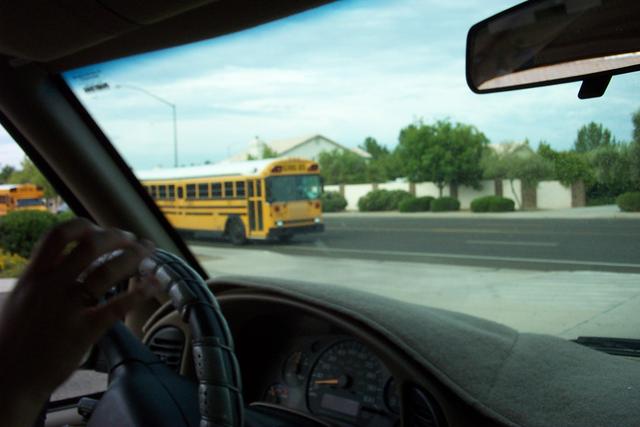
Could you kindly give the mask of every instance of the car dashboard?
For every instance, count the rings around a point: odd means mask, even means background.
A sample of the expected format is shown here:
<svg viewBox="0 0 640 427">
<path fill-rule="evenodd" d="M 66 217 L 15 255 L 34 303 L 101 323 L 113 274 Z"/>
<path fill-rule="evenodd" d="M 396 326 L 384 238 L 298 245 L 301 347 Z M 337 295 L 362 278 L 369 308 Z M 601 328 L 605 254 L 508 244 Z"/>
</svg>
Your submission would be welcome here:
<svg viewBox="0 0 640 427">
<path fill-rule="evenodd" d="M 254 411 L 276 414 L 292 414 L 309 421 L 309 425 L 344 427 L 395 427 L 401 425 L 439 427 L 459 424 L 450 422 L 457 416 L 448 419 L 447 414 L 455 412 L 457 400 L 428 376 L 417 375 L 409 368 L 410 362 L 398 358 L 374 337 L 328 311 L 317 310 L 272 296 L 238 292 L 218 293 L 218 299 L 234 338 L 236 353 L 243 377 L 243 393 L 247 407 Z M 193 376 L 187 329 L 175 312 L 167 311 L 163 316 L 154 316 L 146 328 L 145 341 L 158 356 L 187 376 Z M 166 352 L 172 339 L 181 350 L 177 359 L 175 351 Z"/>
<path fill-rule="evenodd" d="M 243 394 L 249 415 L 254 411 L 298 417 L 296 422 L 277 426 L 439 426 L 518 426 L 561 425 L 574 426 L 629 425 L 628 411 L 637 395 L 636 387 L 627 387 L 624 394 L 617 394 L 620 404 L 612 406 L 610 396 L 640 375 L 637 362 L 609 355 L 557 337 L 519 332 L 496 323 L 462 314 L 395 300 L 347 288 L 309 282 L 291 282 L 240 276 L 216 278 L 209 283 L 229 324 L 243 378 Z M 154 344 L 170 327 L 184 335 L 176 353 L 165 358 L 187 376 L 193 376 L 187 326 L 180 321 L 180 317 L 169 305 L 165 311 L 159 309 L 146 326 L 145 342 L 161 357 Z M 558 406 L 558 395 L 571 397 Z"/>
</svg>

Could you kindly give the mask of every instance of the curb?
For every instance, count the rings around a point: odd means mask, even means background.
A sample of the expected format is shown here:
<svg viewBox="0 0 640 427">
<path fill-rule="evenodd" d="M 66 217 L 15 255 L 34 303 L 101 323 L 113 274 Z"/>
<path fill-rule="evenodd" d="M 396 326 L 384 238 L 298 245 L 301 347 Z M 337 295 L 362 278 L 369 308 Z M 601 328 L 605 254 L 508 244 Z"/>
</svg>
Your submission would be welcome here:
<svg viewBox="0 0 640 427">
<path fill-rule="evenodd" d="M 326 218 L 363 218 L 367 217 L 374 218 L 417 218 L 426 219 L 430 218 L 489 219 L 567 219 L 574 220 L 597 219 L 611 219 L 640 220 L 640 213 L 625 212 L 621 212 L 615 207 L 606 210 L 601 207 L 588 207 L 584 208 L 579 208 L 556 210 L 521 211 L 498 213 L 474 213 L 469 210 L 453 212 L 419 212 L 401 213 L 397 211 L 371 212 L 347 211 L 343 212 L 323 213 Z"/>
</svg>

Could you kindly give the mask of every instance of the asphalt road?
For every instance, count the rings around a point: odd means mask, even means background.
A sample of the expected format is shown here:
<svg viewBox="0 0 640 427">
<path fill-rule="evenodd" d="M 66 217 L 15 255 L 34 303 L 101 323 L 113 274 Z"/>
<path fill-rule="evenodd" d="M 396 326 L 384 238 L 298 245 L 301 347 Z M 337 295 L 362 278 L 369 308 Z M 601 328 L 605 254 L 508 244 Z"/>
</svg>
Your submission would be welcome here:
<svg viewBox="0 0 640 427">
<path fill-rule="evenodd" d="M 288 254 L 355 258 L 385 261 L 401 261 L 541 270 L 590 270 L 640 273 L 640 220 L 630 219 L 557 219 L 415 218 L 377 217 L 366 218 L 354 217 L 325 217 L 326 231 L 322 234 L 296 236 L 292 243 L 256 242 L 237 248 L 223 241 L 213 239 L 205 235 L 189 236 L 189 243 L 227 247 L 232 250 L 255 249 L 265 249 Z"/>
</svg>

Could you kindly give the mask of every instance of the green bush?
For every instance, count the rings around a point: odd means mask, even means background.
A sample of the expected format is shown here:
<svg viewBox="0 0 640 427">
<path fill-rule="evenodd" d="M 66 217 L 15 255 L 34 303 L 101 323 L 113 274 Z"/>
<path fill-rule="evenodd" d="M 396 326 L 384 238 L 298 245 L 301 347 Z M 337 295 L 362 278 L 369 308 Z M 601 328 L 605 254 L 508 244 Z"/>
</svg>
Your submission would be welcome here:
<svg viewBox="0 0 640 427">
<path fill-rule="evenodd" d="M 443 197 L 435 199 L 431 202 L 431 212 L 457 211 L 460 209 L 460 203 L 457 199 L 450 197 Z"/>
<path fill-rule="evenodd" d="M 617 197 L 616 202 L 621 211 L 628 212 L 640 212 L 640 192 L 628 192 L 624 193 Z"/>
<path fill-rule="evenodd" d="M 431 203 L 434 199 L 434 197 L 428 196 L 420 197 L 407 198 L 401 201 L 399 205 L 399 212 L 419 212 L 430 211 Z"/>
<path fill-rule="evenodd" d="M 322 209 L 323 212 L 336 212 L 343 211 L 346 207 L 348 203 L 346 199 L 338 192 L 334 192 L 330 191 L 328 192 L 324 192 L 321 197 Z"/>
<path fill-rule="evenodd" d="M 59 222 L 55 215 L 46 211 L 15 211 L 9 213 L 0 219 L 0 247 L 7 252 L 26 258 L 30 256 L 33 247 L 40 237 L 44 233 Z"/>
<path fill-rule="evenodd" d="M 27 263 L 26 259 L 18 255 L 14 254 L 10 254 L 0 249 L 0 278 L 15 278 L 20 276 L 25 267 Z"/>
<path fill-rule="evenodd" d="M 509 212 L 515 210 L 515 203 L 513 200 L 499 196 L 485 196 L 474 199 L 471 203 L 470 207 L 472 212 Z"/>
<path fill-rule="evenodd" d="M 410 193 L 402 190 L 374 190 L 359 199 L 358 204 L 359 211 L 382 211 L 397 210 L 402 201 L 413 197 Z"/>
</svg>

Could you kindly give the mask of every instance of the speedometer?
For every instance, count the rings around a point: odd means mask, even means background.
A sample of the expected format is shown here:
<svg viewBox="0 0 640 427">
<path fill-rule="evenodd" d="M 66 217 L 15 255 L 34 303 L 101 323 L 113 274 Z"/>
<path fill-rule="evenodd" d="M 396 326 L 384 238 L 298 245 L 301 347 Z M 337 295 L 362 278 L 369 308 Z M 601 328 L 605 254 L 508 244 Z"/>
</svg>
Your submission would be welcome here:
<svg viewBox="0 0 640 427">
<path fill-rule="evenodd" d="M 352 340 L 335 343 L 325 351 L 316 362 L 311 373 L 307 391 L 308 406 L 313 413 L 320 413 L 349 418 L 369 417 L 373 414 L 379 414 L 383 412 L 384 384 L 384 372 L 380 362 L 364 345 Z"/>
</svg>

